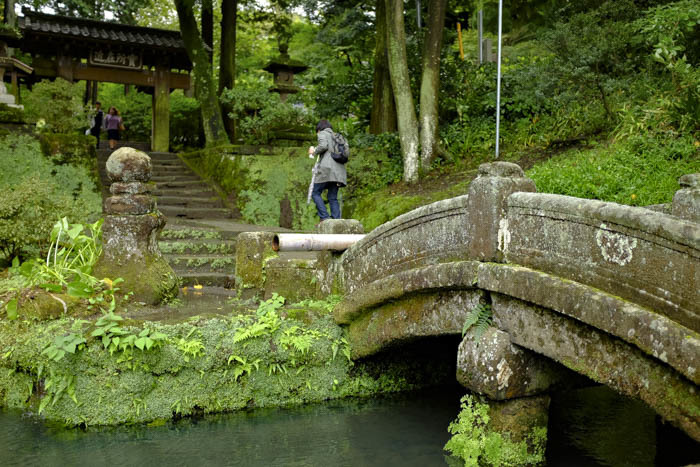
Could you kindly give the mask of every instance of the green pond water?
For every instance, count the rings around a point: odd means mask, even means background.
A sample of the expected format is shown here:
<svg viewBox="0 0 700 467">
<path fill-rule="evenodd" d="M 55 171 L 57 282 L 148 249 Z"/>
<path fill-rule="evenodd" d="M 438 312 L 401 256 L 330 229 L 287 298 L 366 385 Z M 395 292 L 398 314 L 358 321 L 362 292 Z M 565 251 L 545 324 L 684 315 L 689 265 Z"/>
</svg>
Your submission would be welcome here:
<svg viewBox="0 0 700 467">
<path fill-rule="evenodd" d="M 448 439 L 447 426 L 456 416 L 462 391 L 456 387 L 440 388 L 367 400 L 342 400 L 301 407 L 255 410 L 176 421 L 153 427 L 140 426 L 109 428 L 69 429 L 49 425 L 34 416 L 14 411 L 0 412 L 0 466 L 44 466 L 158 466 L 222 465 L 241 466 L 429 466 L 460 465 L 453 459 L 449 459 L 442 448 Z M 700 462 L 700 446 L 676 430 L 657 422 L 653 413 L 641 404 L 619 396 L 606 388 L 594 387 L 557 395 L 552 402 L 547 466 L 685 465 Z"/>
</svg>

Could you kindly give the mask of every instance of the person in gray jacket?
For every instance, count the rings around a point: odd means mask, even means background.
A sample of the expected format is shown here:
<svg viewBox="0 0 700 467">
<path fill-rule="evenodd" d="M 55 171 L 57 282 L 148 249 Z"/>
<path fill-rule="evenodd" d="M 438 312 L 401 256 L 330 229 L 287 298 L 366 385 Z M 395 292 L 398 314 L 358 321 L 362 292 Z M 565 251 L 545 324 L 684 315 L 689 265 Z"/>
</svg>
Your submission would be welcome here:
<svg viewBox="0 0 700 467">
<path fill-rule="evenodd" d="M 320 221 L 323 221 L 330 218 L 337 219 L 341 218 L 340 208 L 337 197 L 339 188 L 347 185 L 347 174 L 345 165 L 337 162 L 332 158 L 331 153 L 333 149 L 333 133 L 331 125 L 327 120 L 321 119 L 316 127 L 318 142 L 318 146 L 309 148 L 309 154 L 312 156 L 318 156 L 319 159 L 314 169 L 315 173 L 313 188 L 311 196 L 316 206 Z M 330 217 L 322 197 L 322 192 L 327 190 L 327 196 L 330 207 Z"/>
</svg>

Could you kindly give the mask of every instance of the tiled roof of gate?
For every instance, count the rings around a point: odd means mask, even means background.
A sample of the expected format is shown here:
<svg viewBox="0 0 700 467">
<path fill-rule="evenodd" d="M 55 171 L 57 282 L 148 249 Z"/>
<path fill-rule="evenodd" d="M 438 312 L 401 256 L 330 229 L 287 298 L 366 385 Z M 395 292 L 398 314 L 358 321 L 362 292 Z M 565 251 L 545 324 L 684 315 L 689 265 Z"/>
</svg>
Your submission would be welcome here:
<svg viewBox="0 0 700 467">
<path fill-rule="evenodd" d="M 45 14 L 23 9 L 24 16 L 18 18 L 18 26 L 25 34 L 30 31 L 37 33 L 64 37 L 68 39 L 94 40 L 101 42 L 108 42 L 128 46 L 138 46 L 144 48 L 155 48 L 176 50 L 184 52 L 184 45 L 179 31 L 173 31 L 92 20 Z"/>
</svg>

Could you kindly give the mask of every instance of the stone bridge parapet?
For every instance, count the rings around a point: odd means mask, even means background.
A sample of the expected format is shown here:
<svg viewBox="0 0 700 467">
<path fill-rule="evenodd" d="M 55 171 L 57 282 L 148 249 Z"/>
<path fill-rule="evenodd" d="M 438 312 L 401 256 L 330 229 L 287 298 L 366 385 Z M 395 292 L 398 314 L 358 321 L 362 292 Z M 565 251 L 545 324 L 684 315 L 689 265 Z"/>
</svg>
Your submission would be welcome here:
<svg viewBox="0 0 700 467">
<path fill-rule="evenodd" d="M 534 184 L 513 164 L 499 163 L 482 166 L 467 195 L 429 205 L 405 214 L 371 232 L 332 263 L 326 273 L 344 297 L 333 312 L 337 323 L 347 325 L 354 358 L 362 358 L 399 343 L 429 336 L 457 334 L 468 313 L 479 304 L 491 304 L 497 332 L 489 334 L 490 344 L 480 346 L 467 334 L 459 348 L 458 379 L 464 385 L 493 399 L 533 396 L 562 380 L 554 367 L 537 361 L 543 358 L 645 402 L 692 437 L 700 441 L 700 225 L 698 189 L 683 186 L 683 206 L 670 215 L 643 208 L 534 192 Z"/>
</svg>

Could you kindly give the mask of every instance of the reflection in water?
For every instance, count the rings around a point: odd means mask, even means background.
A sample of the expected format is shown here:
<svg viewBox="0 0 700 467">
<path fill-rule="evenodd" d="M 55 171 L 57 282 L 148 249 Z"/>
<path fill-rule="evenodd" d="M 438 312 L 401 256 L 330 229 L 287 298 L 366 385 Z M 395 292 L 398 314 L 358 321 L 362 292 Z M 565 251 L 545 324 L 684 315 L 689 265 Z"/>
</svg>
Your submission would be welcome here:
<svg viewBox="0 0 700 467">
<path fill-rule="evenodd" d="M 255 410 L 172 422 L 156 427 L 140 426 L 81 430 L 52 427 L 35 418 L 24 416 L 17 412 L 0 412 L 0 465 L 89 465 L 93 466 L 148 465 L 316 466 L 445 466 L 447 460 L 442 449 L 448 438 L 447 426 L 456 416 L 462 389 L 451 386 L 418 392 L 368 400 L 345 400 L 301 407 Z M 700 461 L 698 444 L 675 432 L 659 445 L 656 441 L 658 432 L 668 428 L 656 428 L 654 414 L 642 404 L 619 396 L 605 387 L 593 387 L 560 394 L 553 399 L 550 421 L 550 441 L 548 447 L 548 465 L 558 466 L 679 465 Z"/>
<path fill-rule="evenodd" d="M 369 465 L 424 466 L 445 464 L 442 448 L 448 438 L 446 427 L 458 411 L 459 388 L 440 388 L 438 397 L 426 392 L 379 399 L 331 401 L 325 404 L 285 409 L 261 409 L 170 423 L 160 427 L 125 427 L 110 429 L 72 430 L 52 429 L 35 419 L 21 417 L 16 413 L 0 413 L 0 465 L 136 465 L 144 463 L 176 465 L 291 466 L 320 466 L 325 465 L 354 466 Z"/>
</svg>

